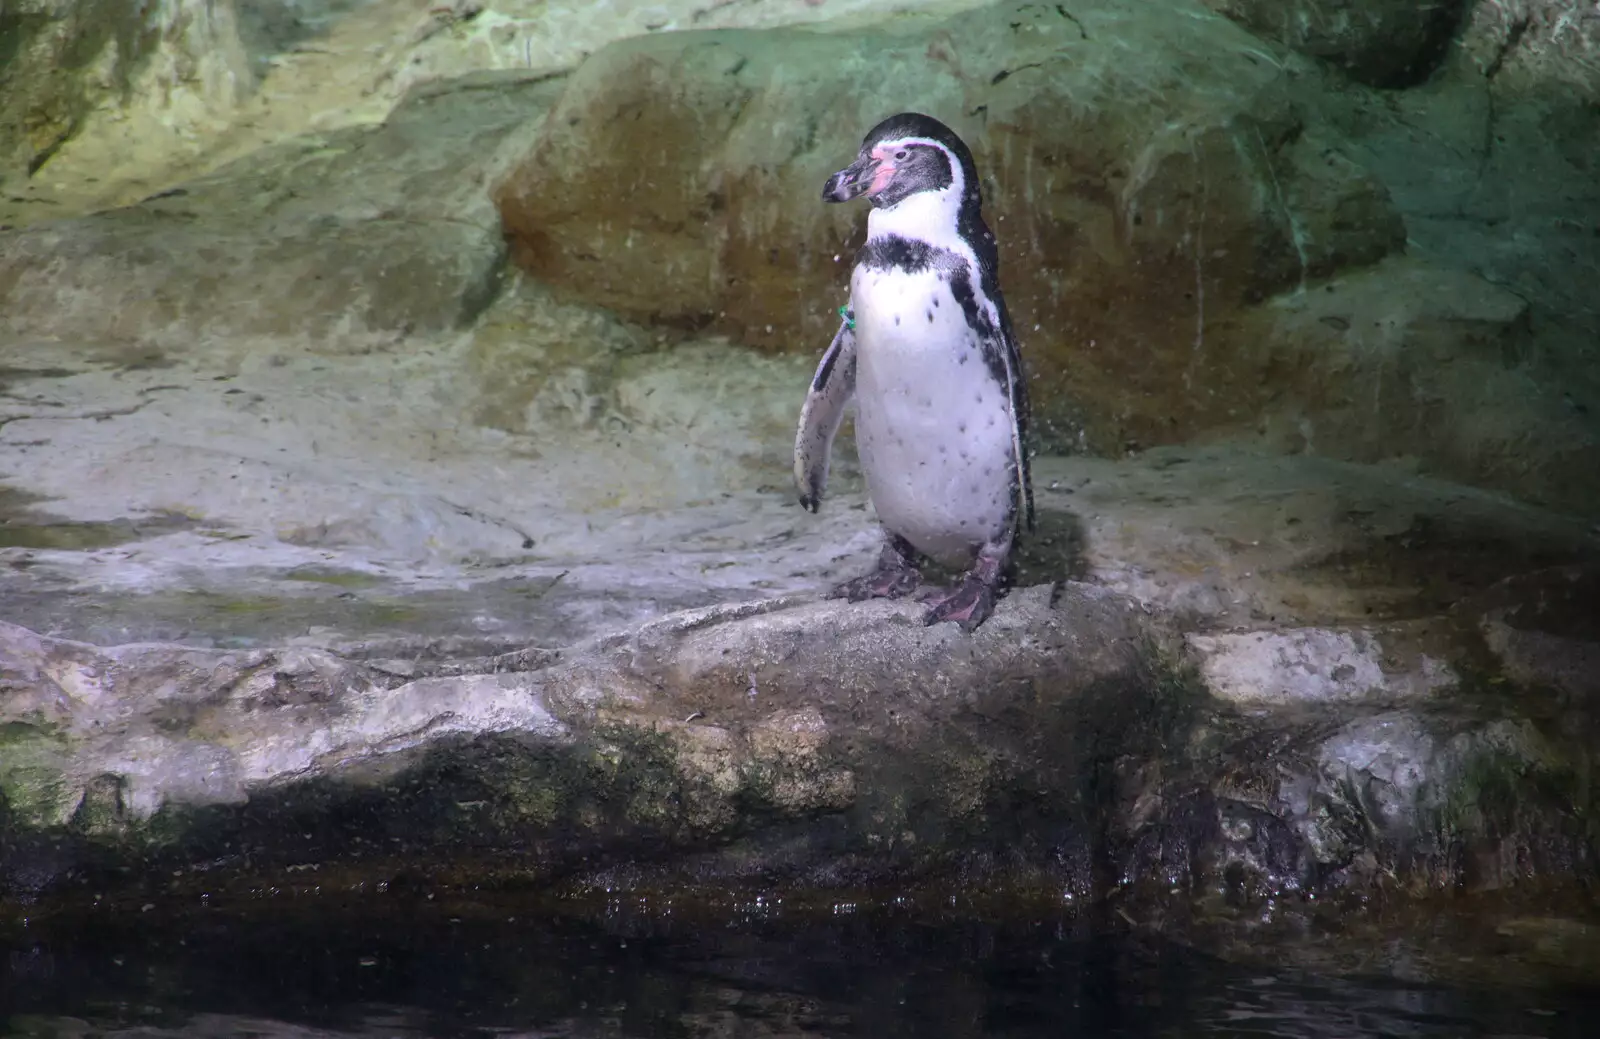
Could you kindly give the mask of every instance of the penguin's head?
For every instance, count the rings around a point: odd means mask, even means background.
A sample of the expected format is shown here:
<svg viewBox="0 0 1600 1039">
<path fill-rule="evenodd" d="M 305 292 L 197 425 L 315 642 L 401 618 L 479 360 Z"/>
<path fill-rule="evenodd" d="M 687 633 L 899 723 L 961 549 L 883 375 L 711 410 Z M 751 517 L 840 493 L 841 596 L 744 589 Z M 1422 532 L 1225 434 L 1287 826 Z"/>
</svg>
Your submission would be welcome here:
<svg viewBox="0 0 1600 1039">
<path fill-rule="evenodd" d="M 822 189 L 825 202 L 844 202 L 865 195 L 875 207 L 892 208 L 911 196 L 926 192 L 946 192 L 960 199 L 962 205 L 981 205 L 981 195 L 974 161 L 965 143 L 948 127 L 932 117 L 918 113 L 901 113 L 884 120 L 867 133 L 855 162 L 831 176 Z"/>
</svg>

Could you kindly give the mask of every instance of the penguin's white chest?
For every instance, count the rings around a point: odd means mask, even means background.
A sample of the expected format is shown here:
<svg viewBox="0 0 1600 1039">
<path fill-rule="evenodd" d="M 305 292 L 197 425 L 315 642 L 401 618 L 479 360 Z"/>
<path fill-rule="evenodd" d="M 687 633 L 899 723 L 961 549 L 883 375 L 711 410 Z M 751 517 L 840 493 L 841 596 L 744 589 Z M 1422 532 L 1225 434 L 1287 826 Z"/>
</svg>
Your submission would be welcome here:
<svg viewBox="0 0 1600 1039">
<path fill-rule="evenodd" d="M 924 553 L 941 560 L 964 565 L 984 542 L 1001 538 L 1010 524 L 1014 467 L 1013 425 L 1008 392 L 986 367 L 977 337 L 945 282 L 935 270 L 912 272 L 859 268 L 851 281 L 857 348 L 857 451 L 880 522 Z"/>
</svg>

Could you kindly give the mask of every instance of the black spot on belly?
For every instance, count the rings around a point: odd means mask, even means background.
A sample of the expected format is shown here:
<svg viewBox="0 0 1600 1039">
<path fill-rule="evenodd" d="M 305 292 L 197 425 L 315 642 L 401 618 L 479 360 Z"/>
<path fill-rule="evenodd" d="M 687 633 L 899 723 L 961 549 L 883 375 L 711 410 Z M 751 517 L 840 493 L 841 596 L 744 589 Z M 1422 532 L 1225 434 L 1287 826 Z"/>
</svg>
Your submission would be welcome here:
<svg viewBox="0 0 1600 1039">
<path fill-rule="evenodd" d="M 897 314 L 894 318 L 894 325 L 899 326 L 901 322 L 900 316 Z"/>
<path fill-rule="evenodd" d="M 940 306 L 940 302 L 939 298 L 935 297 L 932 302 L 934 308 L 938 308 Z"/>
<path fill-rule="evenodd" d="M 926 314 L 927 320 L 929 323 L 933 323 L 934 317 L 930 309 Z"/>
</svg>

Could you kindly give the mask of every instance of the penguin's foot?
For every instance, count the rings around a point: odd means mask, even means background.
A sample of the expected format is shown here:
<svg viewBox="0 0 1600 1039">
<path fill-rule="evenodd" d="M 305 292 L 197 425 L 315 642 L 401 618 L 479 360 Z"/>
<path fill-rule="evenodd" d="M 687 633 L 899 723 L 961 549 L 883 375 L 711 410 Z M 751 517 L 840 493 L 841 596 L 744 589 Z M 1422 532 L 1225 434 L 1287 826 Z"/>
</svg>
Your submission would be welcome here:
<svg viewBox="0 0 1600 1039">
<path fill-rule="evenodd" d="M 931 606 L 924 620 L 927 626 L 949 620 L 957 623 L 966 632 L 972 632 L 992 614 L 1011 546 L 1010 536 L 1002 540 L 985 544 L 980 550 L 973 566 L 953 589 L 933 592 L 921 600 Z"/>
<path fill-rule="evenodd" d="M 931 607 L 923 622 L 928 625 L 949 621 L 957 623 L 966 632 L 972 632 L 993 613 L 996 595 L 994 586 L 975 574 L 969 574 L 954 588 L 944 592 L 936 592 L 922 599 Z"/>
<path fill-rule="evenodd" d="M 921 584 L 921 573 L 912 561 L 914 550 L 903 539 L 891 534 L 880 554 L 876 569 L 868 575 L 842 583 L 833 589 L 829 596 L 856 602 L 874 598 L 901 598 L 915 590 Z"/>
<path fill-rule="evenodd" d="M 920 570 L 908 563 L 898 567 L 881 567 L 868 575 L 841 583 L 832 590 L 831 597 L 848 599 L 852 603 L 874 598 L 901 598 L 915 590 L 921 582 Z"/>
</svg>

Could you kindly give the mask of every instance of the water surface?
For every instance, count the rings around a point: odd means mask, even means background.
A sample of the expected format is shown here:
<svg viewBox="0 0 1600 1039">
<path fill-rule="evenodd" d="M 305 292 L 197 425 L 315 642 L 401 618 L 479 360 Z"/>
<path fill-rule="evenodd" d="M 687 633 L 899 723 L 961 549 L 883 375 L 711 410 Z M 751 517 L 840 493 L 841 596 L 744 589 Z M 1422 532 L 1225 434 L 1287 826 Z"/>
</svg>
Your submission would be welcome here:
<svg viewBox="0 0 1600 1039">
<path fill-rule="evenodd" d="M 0 1007 L 5 1035 L 108 1036 L 313 1036 L 810 1037 L 1225 1037 L 1574 1037 L 1600 1034 L 1600 991 L 1558 987 L 1444 986 L 1373 977 L 1333 977 L 1225 963 L 1189 949 L 1070 917 L 999 924 L 839 906 L 836 915 L 792 917 L 760 903 L 726 916 L 675 917 L 671 906 L 579 918 L 545 910 L 526 916 L 513 901 L 438 902 L 421 895 L 387 900 L 169 912 L 154 907 L 11 921 L 0 928 Z"/>
</svg>

